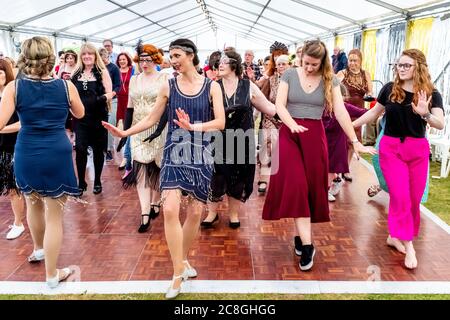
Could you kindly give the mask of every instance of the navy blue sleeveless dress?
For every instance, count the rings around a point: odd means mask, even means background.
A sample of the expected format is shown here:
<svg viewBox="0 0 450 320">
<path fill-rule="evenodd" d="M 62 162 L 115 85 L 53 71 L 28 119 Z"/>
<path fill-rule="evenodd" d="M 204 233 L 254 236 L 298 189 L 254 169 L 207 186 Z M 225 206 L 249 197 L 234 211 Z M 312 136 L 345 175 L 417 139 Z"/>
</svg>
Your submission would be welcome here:
<svg viewBox="0 0 450 320">
<path fill-rule="evenodd" d="M 168 103 L 166 107 L 168 112 L 168 132 L 164 151 L 160 176 L 160 190 L 176 189 L 180 189 L 183 195 L 190 195 L 203 203 L 207 202 L 210 184 L 214 169 L 214 159 L 209 148 L 210 144 L 210 139 L 204 139 L 205 135 L 201 132 L 193 132 L 182 129 L 172 121 L 177 118 L 175 110 L 179 108 L 183 109 L 190 117 L 191 123 L 200 122 L 207 122 L 213 120 L 213 113 L 212 104 L 210 100 L 210 90 L 212 81 L 206 77 L 203 86 L 198 94 L 191 96 L 186 95 L 181 92 L 177 84 L 176 78 L 169 79 L 170 93 Z"/>
<path fill-rule="evenodd" d="M 15 147 L 14 160 L 14 171 L 18 188 L 25 194 L 37 193 L 42 196 L 57 198 L 64 195 L 71 195 L 75 196 L 80 194 L 75 176 L 72 155 L 72 146 L 65 132 L 65 124 L 69 110 L 69 99 L 67 85 L 63 80 L 36 80 L 25 78 L 17 81 L 16 94 L 16 108 L 21 124 Z"/>
</svg>

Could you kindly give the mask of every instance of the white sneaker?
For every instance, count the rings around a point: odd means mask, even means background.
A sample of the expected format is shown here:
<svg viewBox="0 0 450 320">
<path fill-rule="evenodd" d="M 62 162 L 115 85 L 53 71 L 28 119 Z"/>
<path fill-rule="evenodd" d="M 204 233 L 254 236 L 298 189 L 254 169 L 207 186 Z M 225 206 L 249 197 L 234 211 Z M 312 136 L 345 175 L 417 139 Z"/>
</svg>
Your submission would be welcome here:
<svg viewBox="0 0 450 320">
<path fill-rule="evenodd" d="M 341 187 L 343 183 L 343 180 L 339 178 L 340 179 L 335 179 L 331 184 L 329 191 L 333 196 L 336 196 L 340 191 Z"/>
<path fill-rule="evenodd" d="M 23 224 L 21 226 L 17 226 L 13 224 L 9 226 L 10 230 L 7 234 L 6 239 L 10 240 L 18 238 L 25 230 L 25 228 Z"/>
<path fill-rule="evenodd" d="M 333 202 L 337 200 L 336 199 L 329 191 L 328 194 L 328 200 L 329 202 Z"/>
</svg>

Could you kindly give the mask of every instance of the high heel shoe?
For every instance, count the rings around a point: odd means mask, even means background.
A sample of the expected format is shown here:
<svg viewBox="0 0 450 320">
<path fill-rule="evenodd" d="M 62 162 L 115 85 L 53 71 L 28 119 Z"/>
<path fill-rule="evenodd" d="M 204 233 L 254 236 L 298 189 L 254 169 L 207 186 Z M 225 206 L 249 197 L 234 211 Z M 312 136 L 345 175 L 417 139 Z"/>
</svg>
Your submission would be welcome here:
<svg viewBox="0 0 450 320">
<path fill-rule="evenodd" d="M 149 214 L 142 214 L 141 217 L 141 224 L 138 230 L 139 233 L 143 233 L 147 231 L 150 227 L 150 225 L 151 219 Z M 144 216 L 145 216 L 149 217 L 147 223 L 144 224 Z"/>
<path fill-rule="evenodd" d="M 208 228 L 212 228 L 215 222 L 217 222 L 219 219 L 219 215 L 217 212 L 215 218 L 211 221 L 202 221 L 201 223 L 201 227 Z"/>
<path fill-rule="evenodd" d="M 100 194 L 102 191 L 102 186 L 100 185 L 95 185 L 93 189 L 93 193 L 96 194 Z"/>
<path fill-rule="evenodd" d="M 59 284 L 61 282 L 65 280 L 72 274 L 72 270 L 69 268 L 66 268 L 62 269 L 57 269 L 56 272 L 56 276 L 52 278 L 47 278 L 46 280 L 47 284 L 51 289 L 56 288 Z M 61 270 L 64 274 L 61 278 L 60 276 L 60 272 Z"/>
<path fill-rule="evenodd" d="M 188 261 L 189 260 L 183 260 L 183 264 L 185 265 L 185 269 L 184 274 L 187 275 L 188 278 L 194 278 L 198 276 L 196 269 L 191 266 Z"/>
<path fill-rule="evenodd" d="M 150 214 L 150 219 L 155 219 L 159 216 L 160 212 L 160 205 L 153 204 L 152 203 L 150 212 L 149 216 Z M 155 210 L 155 208 L 158 208 L 158 211 Z"/>
<path fill-rule="evenodd" d="M 181 275 L 176 276 L 174 275 L 171 282 L 168 290 L 166 293 L 165 298 L 168 299 L 173 299 L 177 297 L 180 294 L 181 290 L 181 286 L 183 281 L 184 281 L 188 279 L 188 277 L 186 273 L 186 268 Z M 177 289 L 173 288 L 174 282 L 178 279 L 182 279 L 182 281 Z"/>
</svg>

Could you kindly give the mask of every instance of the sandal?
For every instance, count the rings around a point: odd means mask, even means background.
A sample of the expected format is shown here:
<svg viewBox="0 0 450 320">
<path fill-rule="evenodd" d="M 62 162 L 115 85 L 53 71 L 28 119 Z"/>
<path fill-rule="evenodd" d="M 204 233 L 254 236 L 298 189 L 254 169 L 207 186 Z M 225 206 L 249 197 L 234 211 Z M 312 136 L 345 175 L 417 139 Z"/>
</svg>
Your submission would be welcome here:
<svg viewBox="0 0 450 320">
<path fill-rule="evenodd" d="M 267 186 L 267 182 L 261 181 L 259 181 L 258 184 L 258 192 L 263 193 L 267 192 L 266 191 Z"/>
<path fill-rule="evenodd" d="M 370 186 L 367 192 L 368 196 L 370 197 L 374 197 L 376 195 L 382 190 L 380 185 L 373 185 L 371 186 Z"/>
<path fill-rule="evenodd" d="M 342 174 L 342 178 L 346 181 L 348 182 L 352 182 L 353 180 L 354 179 L 350 176 L 345 175 L 347 174 Z"/>
<path fill-rule="evenodd" d="M 33 250 L 32 254 L 27 258 L 28 262 L 30 263 L 34 263 L 39 262 L 45 259 L 44 249 L 40 249 L 36 250 Z"/>
</svg>

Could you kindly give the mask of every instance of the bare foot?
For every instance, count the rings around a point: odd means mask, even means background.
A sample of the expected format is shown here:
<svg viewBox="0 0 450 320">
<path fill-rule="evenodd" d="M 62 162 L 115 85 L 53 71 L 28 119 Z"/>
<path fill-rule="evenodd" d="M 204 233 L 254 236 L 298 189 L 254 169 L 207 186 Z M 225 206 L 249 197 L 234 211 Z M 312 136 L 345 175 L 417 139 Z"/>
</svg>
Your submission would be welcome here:
<svg viewBox="0 0 450 320">
<path fill-rule="evenodd" d="M 405 264 L 406 268 L 410 269 L 414 269 L 417 268 L 418 263 L 417 260 L 415 252 L 416 251 L 412 248 L 408 248 L 408 249 L 406 252 L 405 260 Z"/>
<path fill-rule="evenodd" d="M 406 249 L 404 245 L 403 245 L 401 241 L 395 238 L 393 238 L 389 235 L 386 241 L 387 245 L 394 248 L 401 253 L 406 254 Z"/>
</svg>

